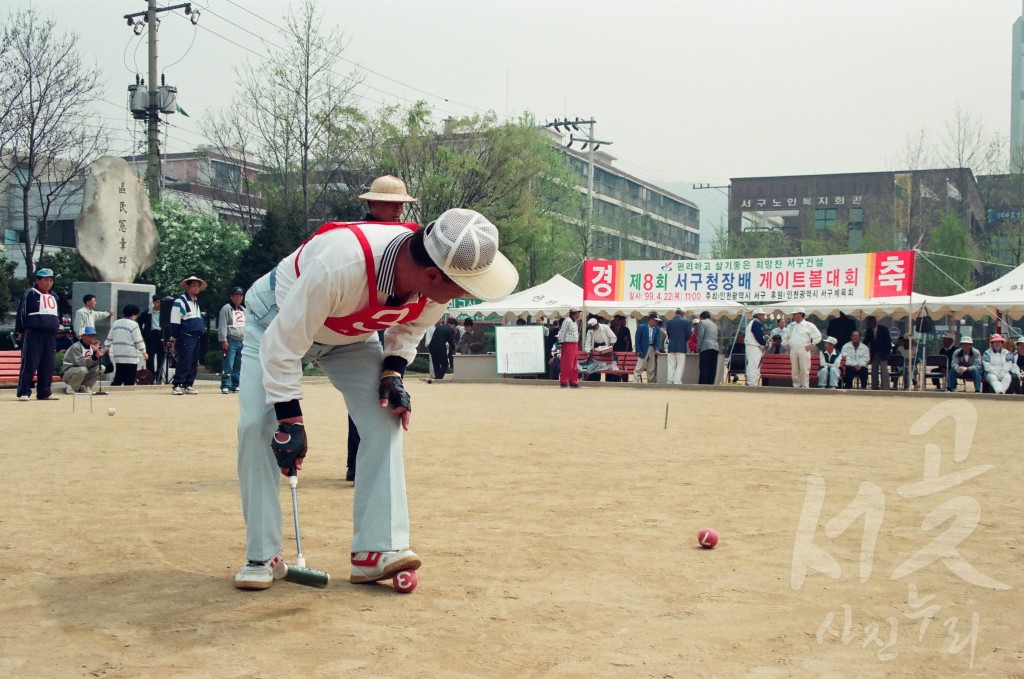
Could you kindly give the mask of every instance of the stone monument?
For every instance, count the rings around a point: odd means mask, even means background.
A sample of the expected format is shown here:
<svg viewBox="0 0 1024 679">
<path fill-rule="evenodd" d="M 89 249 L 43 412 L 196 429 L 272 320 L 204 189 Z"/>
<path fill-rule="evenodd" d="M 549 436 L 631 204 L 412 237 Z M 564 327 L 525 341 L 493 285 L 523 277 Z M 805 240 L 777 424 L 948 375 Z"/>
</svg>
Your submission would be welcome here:
<svg viewBox="0 0 1024 679">
<path fill-rule="evenodd" d="M 153 218 L 148 196 L 142 183 L 134 174 L 126 161 L 116 157 L 104 156 L 93 163 L 85 182 L 82 211 L 75 224 L 78 250 L 86 271 L 97 281 L 131 283 L 155 261 L 159 243 L 159 237 Z"/>
<path fill-rule="evenodd" d="M 97 298 L 97 309 L 104 310 L 113 308 L 119 318 L 125 304 L 136 304 L 142 312 L 149 308 L 151 296 L 155 293 L 155 286 L 134 283 L 138 276 L 154 263 L 160 243 L 145 187 L 125 160 L 105 155 L 93 163 L 85 182 L 82 211 L 75 224 L 78 251 L 84 267 L 96 282 L 73 282 L 72 309 L 79 309 L 84 294 L 94 294 Z M 110 319 L 97 323 L 98 339 L 103 341 L 109 329 Z"/>
</svg>

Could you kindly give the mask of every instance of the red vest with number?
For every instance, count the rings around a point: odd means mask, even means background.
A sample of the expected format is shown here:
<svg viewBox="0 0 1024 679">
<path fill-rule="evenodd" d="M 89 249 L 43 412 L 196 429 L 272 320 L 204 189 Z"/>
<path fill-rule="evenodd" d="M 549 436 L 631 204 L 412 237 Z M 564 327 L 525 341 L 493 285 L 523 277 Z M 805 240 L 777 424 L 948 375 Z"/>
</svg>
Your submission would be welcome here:
<svg viewBox="0 0 1024 679">
<path fill-rule="evenodd" d="M 300 274 L 299 259 L 304 248 L 310 239 L 336 229 L 348 229 L 356 238 L 363 252 L 366 270 L 368 295 L 367 306 L 347 316 L 341 317 L 328 317 L 323 324 L 329 329 L 344 336 L 356 336 L 387 329 L 392 326 L 409 323 L 418 318 L 424 309 L 428 298 L 423 295 L 416 301 L 400 306 L 381 305 L 376 302 L 377 292 L 377 284 L 373 253 L 369 243 L 360 225 L 373 226 L 373 223 L 359 222 L 361 223 L 329 223 L 324 225 L 300 246 L 294 261 L 296 279 Z M 419 228 L 416 224 L 397 223 L 413 232 Z"/>
</svg>

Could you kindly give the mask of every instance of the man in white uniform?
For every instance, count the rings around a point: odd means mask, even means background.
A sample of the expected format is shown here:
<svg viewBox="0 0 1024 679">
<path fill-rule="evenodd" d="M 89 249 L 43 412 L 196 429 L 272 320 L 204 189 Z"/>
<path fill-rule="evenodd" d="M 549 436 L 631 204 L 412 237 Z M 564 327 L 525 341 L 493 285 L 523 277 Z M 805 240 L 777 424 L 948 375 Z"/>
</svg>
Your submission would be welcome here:
<svg viewBox="0 0 1024 679">
<path fill-rule="evenodd" d="M 410 548 L 409 523 L 402 452 L 402 430 L 409 427 L 412 404 L 403 384 L 403 373 L 424 333 L 445 311 L 449 300 L 467 294 L 487 301 L 507 297 L 519 281 L 515 268 L 499 251 L 498 228 L 472 210 L 452 209 L 421 230 L 415 224 L 328 223 L 246 292 L 246 330 L 241 371 L 238 470 L 246 531 L 246 564 L 234 577 L 239 589 L 269 589 L 281 556 L 282 518 L 279 496 L 280 475 L 297 474 L 307 451 L 301 406 L 303 363 L 316 362 L 343 397 L 361 436 L 353 510 L 350 581 L 357 583 L 378 581 L 420 566 L 420 559 Z M 376 331 L 384 329 L 383 346 Z"/>
<path fill-rule="evenodd" d="M 784 343 L 788 343 L 791 365 L 791 374 L 794 388 L 809 388 L 810 360 L 810 352 L 821 339 L 821 333 L 813 324 L 805 320 L 805 311 L 801 308 L 793 311 L 793 323 L 788 326 L 784 335 Z"/>
</svg>

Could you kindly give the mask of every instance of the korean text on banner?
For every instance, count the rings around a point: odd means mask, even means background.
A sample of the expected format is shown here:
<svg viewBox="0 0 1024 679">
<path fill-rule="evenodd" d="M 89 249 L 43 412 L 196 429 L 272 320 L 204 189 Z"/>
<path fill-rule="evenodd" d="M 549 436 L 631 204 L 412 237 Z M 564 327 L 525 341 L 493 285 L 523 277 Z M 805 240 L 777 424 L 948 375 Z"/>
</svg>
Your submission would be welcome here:
<svg viewBox="0 0 1024 679">
<path fill-rule="evenodd" d="M 913 288 L 914 251 L 893 252 L 824 256 L 710 260 L 644 261 L 586 260 L 584 268 L 584 301 L 589 302 L 629 302 L 638 303 L 671 302 L 682 305 L 724 301 L 755 302 L 802 300 L 846 300 L 858 298 L 909 296 Z"/>
</svg>

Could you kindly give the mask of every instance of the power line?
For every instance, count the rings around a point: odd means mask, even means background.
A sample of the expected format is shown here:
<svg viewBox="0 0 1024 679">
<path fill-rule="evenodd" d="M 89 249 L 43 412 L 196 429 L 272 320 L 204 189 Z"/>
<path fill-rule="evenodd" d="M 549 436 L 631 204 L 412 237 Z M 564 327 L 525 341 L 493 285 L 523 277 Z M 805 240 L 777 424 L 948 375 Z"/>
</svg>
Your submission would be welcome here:
<svg viewBox="0 0 1024 679">
<path fill-rule="evenodd" d="M 489 110 L 456 101 L 444 96 L 433 93 L 396 79 L 362 65 L 339 54 L 337 58 L 356 67 L 361 70 L 433 98 L 468 109 L 487 114 Z M 231 0 L 226 0 L 231 4 L 266 23 L 279 32 L 284 33 L 285 29 L 275 23 Z M 371 86 L 366 86 L 392 96 L 398 96 Z M 449 114 L 454 112 L 441 110 Z"/>
</svg>

